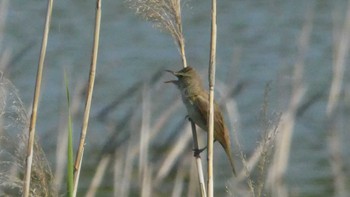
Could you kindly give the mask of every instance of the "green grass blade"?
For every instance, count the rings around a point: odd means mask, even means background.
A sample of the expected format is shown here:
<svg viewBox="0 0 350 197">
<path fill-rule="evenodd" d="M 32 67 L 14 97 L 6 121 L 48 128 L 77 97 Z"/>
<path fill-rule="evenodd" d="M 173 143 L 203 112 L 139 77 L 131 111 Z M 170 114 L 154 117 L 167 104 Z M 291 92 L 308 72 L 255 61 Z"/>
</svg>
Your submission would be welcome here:
<svg viewBox="0 0 350 197">
<path fill-rule="evenodd" d="M 65 83 L 67 100 L 68 108 L 68 150 L 67 169 L 67 184 L 68 196 L 71 197 L 73 196 L 73 184 L 74 186 L 73 179 L 73 171 L 74 167 L 73 152 L 73 146 L 72 125 L 72 121 L 70 107 L 70 97 L 68 83 L 69 85 L 68 80 L 66 74 L 66 72 L 64 72 L 64 79 Z"/>
</svg>

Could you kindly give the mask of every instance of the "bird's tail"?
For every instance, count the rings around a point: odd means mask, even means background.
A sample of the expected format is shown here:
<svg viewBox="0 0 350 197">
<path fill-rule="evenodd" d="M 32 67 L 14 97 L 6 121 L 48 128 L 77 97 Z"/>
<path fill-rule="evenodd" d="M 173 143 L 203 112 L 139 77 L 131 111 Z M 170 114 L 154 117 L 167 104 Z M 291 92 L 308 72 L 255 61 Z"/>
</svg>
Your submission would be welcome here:
<svg viewBox="0 0 350 197">
<path fill-rule="evenodd" d="M 235 168 L 234 161 L 232 156 L 230 147 L 228 146 L 222 145 L 229 160 L 234 176 L 237 176 Z"/>
</svg>

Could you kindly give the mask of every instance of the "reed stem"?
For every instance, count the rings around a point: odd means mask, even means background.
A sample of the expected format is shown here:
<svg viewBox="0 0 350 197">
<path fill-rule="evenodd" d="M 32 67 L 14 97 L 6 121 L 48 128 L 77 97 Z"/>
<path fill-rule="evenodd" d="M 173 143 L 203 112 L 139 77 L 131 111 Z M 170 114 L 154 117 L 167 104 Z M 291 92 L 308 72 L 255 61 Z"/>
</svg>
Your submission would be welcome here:
<svg viewBox="0 0 350 197">
<path fill-rule="evenodd" d="M 25 174 L 23 188 L 23 196 L 28 197 L 30 192 L 31 172 L 32 168 L 33 154 L 33 148 L 35 140 L 35 130 L 37 117 L 37 113 L 41 88 L 42 76 L 44 64 L 48 39 L 49 29 L 51 21 L 52 12 L 53 0 L 48 0 L 47 11 L 46 19 L 45 24 L 43 36 L 41 49 L 37 73 L 36 80 L 34 95 L 32 107 L 32 111 L 29 128 L 29 132 L 27 149 L 26 164 Z"/>
<path fill-rule="evenodd" d="M 84 150 L 86 136 L 88 125 L 90 111 L 93 91 L 96 71 L 97 58 L 98 54 L 99 36 L 100 31 L 101 11 L 101 1 L 103 0 L 96 0 L 96 10 L 95 21 L 94 40 L 91 59 L 90 72 L 88 86 L 86 101 L 82 128 L 79 145 L 76 157 L 74 169 L 74 185 L 73 196 L 76 196 L 79 179 L 80 172 L 81 170 L 81 166 Z"/>
<path fill-rule="evenodd" d="M 199 182 L 200 192 L 202 197 L 206 197 L 207 195 L 205 187 L 204 177 L 203 173 L 203 169 L 200 156 L 199 154 L 194 154 L 194 155 L 196 162 L 197 169 Z M 191 119 L 190 123 L 191 122 L 192 133 L 194 145 L 194 150 L 199 150 L 198 139 L 196 131 L 196 127 L 194 122 Z"/>
<path fill-rule="evenodd" d="M 215 83 L 216 51 L 217 28 L 216 19 L 216 13 L 217 15 L 216 6 L 216 0 L 212 0 L 211 17 L 211 35 L 210 48 L 209 71 L 209 117 L 208 140 L 208 157 L 207 155 L 208 163 L 208 169 L 207 167 L 208 175 L 208 184 L 207 188 L 208 192 L 208 197 L 213 197 L 214 195 L 213 164 L 213 154 L 214 132 L 214 89 Z"/>
</svg>

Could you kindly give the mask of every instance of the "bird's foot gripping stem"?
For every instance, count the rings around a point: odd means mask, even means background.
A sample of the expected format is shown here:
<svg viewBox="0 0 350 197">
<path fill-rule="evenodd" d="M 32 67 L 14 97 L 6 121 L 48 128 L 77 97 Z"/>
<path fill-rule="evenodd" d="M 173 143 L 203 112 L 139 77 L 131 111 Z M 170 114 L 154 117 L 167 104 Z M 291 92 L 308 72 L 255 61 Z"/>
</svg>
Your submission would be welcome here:
<svg viewBox="0 0 350 197">
<path fill-rule="evenodd" d="M 206 148 L 207 150 L 207 146 L 203 147 L 205 148 L 197 149 L 193 149 L 194 155 L 196 157 L 200 157 L 200 153 L 202 153 Z"/>
</svg>

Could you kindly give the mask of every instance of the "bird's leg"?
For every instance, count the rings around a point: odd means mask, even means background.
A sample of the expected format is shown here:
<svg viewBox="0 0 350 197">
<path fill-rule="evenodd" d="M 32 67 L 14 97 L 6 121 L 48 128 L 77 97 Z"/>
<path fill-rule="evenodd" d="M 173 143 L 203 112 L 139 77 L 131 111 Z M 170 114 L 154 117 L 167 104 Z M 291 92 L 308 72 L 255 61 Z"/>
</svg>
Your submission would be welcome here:
<svg viewBox="0 0 350 197">
<path fill-rule="evenodd" d="M 194 153 L 195 158 L 196 157 L 199 157 L 200 156 L 200 152 L 201 153 L 208 148 L 207 147 L 206 145 L 204 148 L 197 149 L 193 149 Z M 185 119 L 187 119 L 191 122 L 193 122 L 191 118 L 190 119 L 189 115 L 186 115 Z"/>
</svg>

